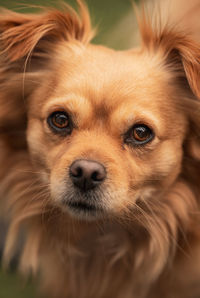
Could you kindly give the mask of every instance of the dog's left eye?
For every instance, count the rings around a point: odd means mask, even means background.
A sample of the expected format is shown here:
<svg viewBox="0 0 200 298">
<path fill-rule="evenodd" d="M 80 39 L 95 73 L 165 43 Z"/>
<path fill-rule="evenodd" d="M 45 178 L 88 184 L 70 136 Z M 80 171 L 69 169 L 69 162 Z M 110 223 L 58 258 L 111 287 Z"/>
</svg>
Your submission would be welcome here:
<svg viewBox="0 0 200 298">
<path fill-rule="evenodd" d="M 58 111 L 53 113 L 48 117 L 47 122 L 51 129 L 52 129 L 56 132 L 65 132 L 70 133 L 71 131 L 70 125 L 70 121 L 69 116 L 64 112 Z"/>
<path fill-rule="evenodd" d="M 154 132 L 146 125 L 142 124 L 138 124 L 134 126 L 129 131 L 127 136 L 125 140 L 126 143 L 130 143 L 134 145 L 143 145 L 151 141 L 154 137 Z"/>
</svg>

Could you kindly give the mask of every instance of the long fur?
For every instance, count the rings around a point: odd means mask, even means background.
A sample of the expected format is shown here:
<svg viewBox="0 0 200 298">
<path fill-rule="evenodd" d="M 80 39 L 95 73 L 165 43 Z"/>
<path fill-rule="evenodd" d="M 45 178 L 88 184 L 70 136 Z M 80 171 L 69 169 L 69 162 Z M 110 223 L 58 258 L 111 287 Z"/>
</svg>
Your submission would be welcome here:
<svg viewBox="0 0 200 298">
<path fill-rule="evenodd" d="M 106 298 L 111 297 L 119 298 L 168 297 L 187 298 L 200 296 L 200 269 L 194 265 L 199 261 L 198 249 L 200 242 L 199 222 L 200 176 L 200 79 L 200 45 L 192 40 L 186 33 L 158 23 L 155 28 L 144 10 L 139 18 L 139 22 L 142 41 L 141 52 L 153 59 L 162 60 L 163 66 L 178 97 L 179 110 L 187 120 L 182 147 L 183 153 L 181 168 L 177 173 L 175 178 L 166 188 L 160 189 L 156 194 L 148 195 L 148 201 L 143 194 L 135 204 L 130 201 L 125 211 L 115 218 L 114 216 L 101 218 L 94 222 L 75 220 L 69 216 L 51 200 L 50 183 L 41 179 L 43 162 L 30 155 L 26 137 L 27 122 L 30 112 L 29 98 L 37 97 L 37 90 L 41 84 L 46 84 L 46 90 L 50 90 L 55 83 L 47 81 L 47 75 L 54 70 L 55 58 L 59 47 L 71 49 L 79 55 L 79 48 L 87 47 L 93 35 L 88 12 L 86 6 L 79 1 L 81 18 L 69 6 L 61 10 L 50 9 L 37 15 L 25 15 L 3 10 L 0 17 L 1 47 L 0 70 L 0 189 L 2 204 L 6 208 L 10 223 L 5 249 L 5 262 L 12 258 L 19 232 L 24 234 L 24 242 L 19 266 L 23 272 L 41 273 L 41 287 L 52 297 Z M 158 175 L 152 183 L 159 181 Z M 55 79 L 57 85 L 58 75 Z"/>
</svg>

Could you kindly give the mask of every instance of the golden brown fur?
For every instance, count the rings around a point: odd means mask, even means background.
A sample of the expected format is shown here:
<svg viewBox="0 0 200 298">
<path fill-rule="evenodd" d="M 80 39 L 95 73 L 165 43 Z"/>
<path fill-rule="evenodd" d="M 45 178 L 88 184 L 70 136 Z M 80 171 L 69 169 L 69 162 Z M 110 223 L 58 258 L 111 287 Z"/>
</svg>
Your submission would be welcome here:
<svg viewBox="0 0 200 298">
<path fill-rule="evenodd" d="M 22 271 L 41 273 L 41 285 L 49 297 L 76 298 L 140 298 L 147 297 L 194 298 L 200 296 L 200 227 L 199 222 L 200 178 L 200 46 L 184 33 L 174 27 L 158 25 L 154 27 L 144 12 L 139 20 L 142 42 L 141 48 L 120 52 L 88 43 L 93 35 L 87 10 L 80 1 L 81 19 L 70 7 L 60 11 L 53 9 L 37 15 L 24 15 L 4 10 L 0 17 L 1 45 L 0 72 L 0 191 L 9 212 L 11 222 L 5 249 L 5 261 L 12 256 L 19 230 L 25 231 L 25 240 L 20 262 Z M 96 160 L 106 167 L 107 177 L 103 184 L 94 194 L 98 199 L 97 203 L 104 211 L 101 216 L 74 216 L 63 203 L 63 195 L 72 201 L 76 195 L 68 173 L 71 163 L 76 159 Z M 67 111 L 73 120 L 73 129 L 71 134 L 64 137 L 53 134 L 46 121 L 50 113 L 61 109 Z M 155 138 L 144 146 L 133 146 L 124 141 L 127 133 L 136 122 L 151 126 L 155 133 Z"/>
</svg>

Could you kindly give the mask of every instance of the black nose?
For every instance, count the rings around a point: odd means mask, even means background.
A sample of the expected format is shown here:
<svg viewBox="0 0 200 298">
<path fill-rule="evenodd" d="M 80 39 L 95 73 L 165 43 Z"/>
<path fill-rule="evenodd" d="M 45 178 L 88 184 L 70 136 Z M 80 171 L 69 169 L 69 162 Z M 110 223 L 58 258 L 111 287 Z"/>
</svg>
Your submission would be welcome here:
<svg viewBox="0 0 200 298">
<path fill-rule="evenodd" d="M 106 173 L 105 169 L 103 165 L 95 161 L 80 159 L 82 160 L 78 160 L 74 161 L 70 167 L 70 176 L 72 180 L 74 185 L 75 185 L 82 190 L 86 191 L 91 189 L 101 184 L 106 177 Z"/>
</svg>

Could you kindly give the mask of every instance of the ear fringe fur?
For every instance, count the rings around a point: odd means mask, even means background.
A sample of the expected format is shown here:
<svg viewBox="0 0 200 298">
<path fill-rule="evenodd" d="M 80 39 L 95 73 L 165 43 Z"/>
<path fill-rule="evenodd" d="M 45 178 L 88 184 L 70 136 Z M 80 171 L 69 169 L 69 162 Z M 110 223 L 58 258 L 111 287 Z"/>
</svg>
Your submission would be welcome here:
<svg viewBox="0 0 200 298">
<path fill-rule="evenodd" d="M 30 54 L 42 39 L 48 40 L 48 42 L 77 40 L 85 44 L 86 44 L 91 40 L 94 35 L 94 31 L 91 26 L 90 18 L 88 10 L 82 0 L 77 0 L 79 7 L 79 14 L 72 8 L 66 4 L 63 3 L 62 7 L 62 11 L 57 9 L 46 9 L 44 8 L 42 13 L 36 15 L 30 14 L 21 14 L 7 10 L 2 10 L 2 13 L 0 17 L 0 29 L 1 35 L 0 39 L 2 46 L 1 52 L 6 54 L 10 61 L 15 61 L 25 56 Z"/>
<path fill-rule="evenodd" d="M 180 74 L 185 75 L 187 79 L 191 89 L 196 97 L 200 100 L 200 86 L 199 82 L 200 74 L 200 47 L 199 43 L 193 40 L 187 30 L 184 32 L 177 26 L 168 20 L 167 14 L 162 16 L 160 12 L 155 13 L 155 17 L 151 17 L 148 11 L 143 4 L 139 13 L 137 9 L 136 12 L 142 43 L 143 49 L 148 50 L 151 54 L 156 52 L 161 54 L 166 64 L 171 67 L 173 71 Z M 173 62 L 170 66 L 170 60 L 173 55 Z M 153 10 L 156 12 L 156 9 Z M 162 10 L 160 7 L 160 11 Z"/>
</svg>

